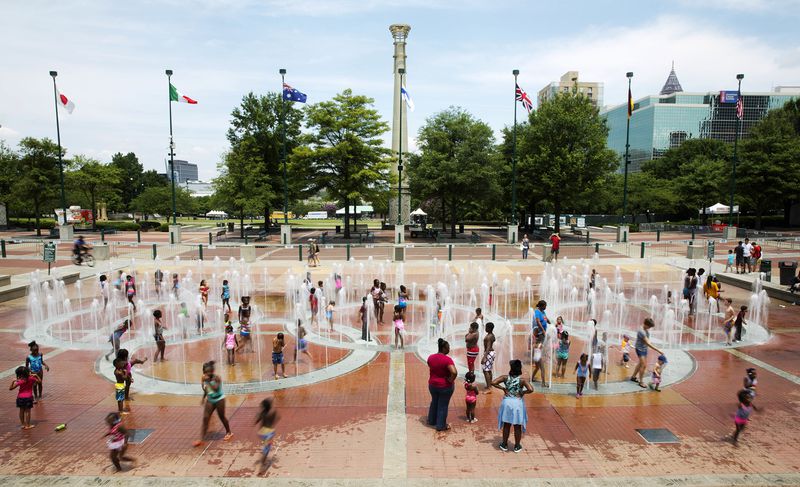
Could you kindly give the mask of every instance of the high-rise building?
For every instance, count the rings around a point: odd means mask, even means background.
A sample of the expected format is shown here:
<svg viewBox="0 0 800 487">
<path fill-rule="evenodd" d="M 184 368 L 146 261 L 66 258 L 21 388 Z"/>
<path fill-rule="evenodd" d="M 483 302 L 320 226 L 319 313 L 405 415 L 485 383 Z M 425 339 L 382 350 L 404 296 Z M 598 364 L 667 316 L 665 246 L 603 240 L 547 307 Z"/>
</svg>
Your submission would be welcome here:
<svg viewBox="0 0 800 487">
<path fill-rule="evenodd" d="M 629 171 L 639 171 L 643 162 L 661 157 L 668 149 L 679 146 L 686 140 L 692 138 L 705 138 L 733 142 L 736 128 L 736 89 L 713 92 L 683 92 L 673 68 L 662 90 L 665 94 L 646 96 L 635 101 L 630 123 L 630 162 Z M 747 137 L 752 127 L 765 116 L 769 110 L 782 107 L 785 103 L 799 95 L 788 91 L 777 92 L 743 92 L 743 117 L 740 127 L 740 139 Z M 606 119 L 609 130 L 607 145 L 620 155 L 620 172 L 623 168 L 626 134 L 627 102 L 601 111 L 600 115 Z"/>
<path fill-rule="evenodd" d="M 537 98 L 539 107 L 545 101 L 553 99 L 559 93 L 566 93 L 575 90 L 589 98 L 595 106 L 599 108 L 603 106 L 603 83 L 599 82 L 591 82 L 581 81 L 578 76 L 578 71 L 569 71 L 560 77 L 560 81 L 551 83 L 539 90 Z"/>
<path fill-rule="evenodd" d="M 198 181 L 198 166 L 195 164 L 187 162 L 189 161 L 174 159 L 174 171 L 176 175 L 176 183 L 184 183 L 187 181 Z M 166 165 L 166 175 L 169 180 L 173 179 L 170 169 L 170 163 L 168 159 L 165 163 Z"/>
</svg>

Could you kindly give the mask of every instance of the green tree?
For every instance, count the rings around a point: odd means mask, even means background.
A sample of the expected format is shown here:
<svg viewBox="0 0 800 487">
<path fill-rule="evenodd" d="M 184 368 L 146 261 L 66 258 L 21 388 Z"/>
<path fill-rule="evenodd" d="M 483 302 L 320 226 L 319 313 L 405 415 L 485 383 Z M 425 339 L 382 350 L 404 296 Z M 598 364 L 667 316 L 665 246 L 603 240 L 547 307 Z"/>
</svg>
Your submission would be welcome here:
<svg viewBox="0 0 800 487">
<path fill-rule="evenodd" d="M 285 110 L 286 147 L 287 155 L 300 144 L 303 114 L 291 101 L 282 101 L 282 94 L 271 92 L 264 95 L 256 95 L 251 92 L 243 97 L 240 105 L 233 109 L 231 116 L 231 124 L 226 135 L 233 151 L 240 159 L 254 166 L 250 172 L 261 172 L 265 177 L 258 179 L 262 189 L 259 193 L 262 197 L 261 205 L 264 213 L 265 225 L 268 225 L 271 208 L 283 209 L 284 177 L 282 160 L 283 140 L 283 127 L 281 122 Z"/>
<path fill-rule="evenodd" d="M 122 204 L 125 210 L 132 210 L 131 203 L 134 198 L 142 192 L 142 181 L 143 167 L 134 153 L 130 152 L 126 154 L 117 153 L 112 156 L 111 165 L 118 169 L 119 181 L 117 185 Z"/>
<path fill-rule="evenodd" d="M 130 204 L 131 210 L 143 213 L 146 221 L 149 214 L 171 215 L 172 211 L 172 191 L 170 186 L 158 186 L 156 187 L 148 187 L 133 199 Z M 190 194 L 186 189 L 176 186 L 176 211 L 180 214 L 191 214 L 194 210 L 194 202 Z"/>
<path fill-rule="evenodd" d="M 241 237 L 244 238 L 244 215 L 255 215 L 263 209 L 263 204 L 269 197 L 271 188 L 267 185 L 260 185 L 265 176 L 260 164 L 253 164 L 253 160 L 240 152 L 231 150 L 224 155 L 223 160 L 218 166 L 220 174 L 214 181 L 215 194 L 213 200 L 216 208 L 220 208 L 231 214 L 239 216 Z M 261 192 L 267 193 L 266 197 L 262 196 Z"/>
<path fill-rule="evenodd" d="M 37 234 L 41 236 L 40 221 L 43 207 L 56 201 L 60 190 L 60 179 L 58 159 L 59 153 L 58 145 L 53 141 L 47 138 L 41 139 L 26 137 L 20 141 L 19 163 L 16 180 L 12 185 L 11 192 L 19 200 L 32 206 Z M 66 151 L 62 149 L 62 157 Z"/>
<path fill-rule="evenodd" d="M 618 160 L 616 153 L 606 147 L 607 127 L 604 120 L 599 117 L 598 111 L 587 97 L 573 93 L 563 93 L 546 102 L 529 116 L 529 125 L 518 131 L 518 165 L 519 179 L 537 186 L 543 197 L 551 202 L 554 208 L 557 232 L 562 208 L 573 206 L 581 193 L 616 167 Z"/>
<path fill-rule="evenodd" d="M 98 214 L 98 208 L 97 204 L 98 198 L 108 201 L 118 194 L 118 187 L 120 180 L 119 168 L 109 164 L 103 164 L 98 161 L 78 154 L 70 163 L 75 169 L 65 174 L 68 187 L 78 190 L 88 201 L 93 214 L 92 228 L 96 231 L 96 218 Z"/>
<path fill-rule="evenodd" d="M 519 152 L 517 158 L 517 176 L 516 180 L 517 188 L 517 220 L 526 226 L 529 218 L 533 226 L 535 214 L 541 210 L 541 204 L 544 198 L 544 192 L 536 179 L 529 177 L 530 171 L 519 172 L 521 168 L 525 169 L 524 165 L 520 163 Z M 502 140 L 498 148 L 498 155 L 502 162 L 498 176 L 501 182 L 502 191 L 502 200 L 499 205 L 505 206 L 508 202 L 508 207 L 504 209 L 507 215 L 511 215 L 510 206 L 512 200 L 513 172 L 513 127 L 503 127 L 502 132 Z M 527 122 L 517 124 L 518 149 L 520 135 L 529 129 Z M 526 177 L 519 177 L 522 173 Z"/>
<path fill-rule="evenodd" d="M 412 193 L 422 199 L 437 198 L 444 214 L 449 210 L 449 216 L 451 237 L 455 239 L 457 222 L 469 205 L 485 205 L 493 195 L 501 193 L 496 175 L 498 159 L 493 157 L 494 137 L 490 127 L 459 107 L 451 107 L 428 118 L 417 134 L 420 154 L 409 158 L 409 184 Z"/>
<path fill-rule="evenodd" d="M 16 179 L 20 169 L 20 158 L 18 154 L 6 145 L 4 141 L 0 141 L 0 203 L 5 204 L 8 217 L 12 214 L 11 210 L 16 202 L 12 193 L 13 184 Z"/>
<path fill-rule="evenodd" d="M 145 189 L 149 187 L 154 187 L 165 186 L 169 185 L 169 181 L 164 175 L 160 174 L 155 170 L 150 170 L 144 171 L 141 175 L 141 188 Z"/>
<path fill-rule="evenodd" d="M 312 131 L 308 146 L 300 146 L 294 150 L 291 159 L 293 173 L 296 179 L 304 184 L 303 193 L 314 193 L 326 188 L 331 197 L 343 202 L 345 209 L 345 238 L 350 238 L 350 206 L 362 201 L 369 201 L 390 183 L 389 172 L 390 162 L 389 151 L 383 147 L 382 135 L 390 129 L 373 107 L 373 99 L 360 95 L 354 95 L 350 89 L 346 89 L 331 100 L 308 106 L 306 112 L 308 128 Z"/>
</svg>

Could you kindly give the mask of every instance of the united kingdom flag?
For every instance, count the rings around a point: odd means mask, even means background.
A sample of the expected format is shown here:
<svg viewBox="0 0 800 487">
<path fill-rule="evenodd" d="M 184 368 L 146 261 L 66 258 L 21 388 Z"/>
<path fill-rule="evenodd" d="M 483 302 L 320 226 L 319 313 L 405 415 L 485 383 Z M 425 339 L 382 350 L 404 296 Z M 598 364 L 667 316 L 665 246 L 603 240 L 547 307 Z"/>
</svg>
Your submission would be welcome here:
<svg viewBox="0 0 800 487">
<path fill-rule="evenodd" d="M 529 114 L 533 109 L 533 105 L 530 99 L 525 91 L 521 89 L 517 83 L 516 85 L 515 100 L 521 102 Z"/>
<path fill-rule="evenodd" d="M 741 94 L 739 94 L 737 98 L 736 107 L 736 115 L 739 120 L 743 119 L 744 106 L 743 108 L 743 98 Z"/>
</svg>

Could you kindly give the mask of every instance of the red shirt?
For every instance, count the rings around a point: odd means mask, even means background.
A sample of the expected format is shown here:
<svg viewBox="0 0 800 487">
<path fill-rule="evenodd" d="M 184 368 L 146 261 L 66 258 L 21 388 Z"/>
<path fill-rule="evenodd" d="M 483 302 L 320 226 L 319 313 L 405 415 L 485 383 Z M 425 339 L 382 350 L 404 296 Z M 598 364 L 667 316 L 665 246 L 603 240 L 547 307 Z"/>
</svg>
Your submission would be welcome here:
<svg viewBox="0 0 800 487">
<path fill-rule="evenodd" d="M 552 245 L 552 249 L 555 250 L 559 249 L 560 240 L 560 236 L 553 234 L 550 238 Z"/>
<path fill-rule="evenodd" d="M 33 398 L 33 386 L 36 381 L 31 375 L 26 379 L 18 379 L 17 382 L 19 388 L 18 395 L 19 398 Z"/>
<path fill-rule="evenodd" d="M 447 355 L 440 353 L 436 353 L 431 355 L 430 355 L 427 361 L 430 371 L 429 385 L 438 388 L 446 388 L 452 386 L 451 374 L 449 370 L 449 366 L 454 364 L 453 360 Z"/>
</svg>

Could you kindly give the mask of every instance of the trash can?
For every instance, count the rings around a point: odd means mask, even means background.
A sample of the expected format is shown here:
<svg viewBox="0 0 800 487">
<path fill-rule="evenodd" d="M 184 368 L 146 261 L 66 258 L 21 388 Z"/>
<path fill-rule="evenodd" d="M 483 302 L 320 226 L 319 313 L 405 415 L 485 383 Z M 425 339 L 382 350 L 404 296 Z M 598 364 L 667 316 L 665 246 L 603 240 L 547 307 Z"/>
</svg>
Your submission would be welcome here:
<svg viewBox="0 0 800 487">
<path fill-rule="evenodd" d="M 759 272 L 764 275 L 763 281 L 771 282 L 771 260 L 762 259 L 760 262 Z"/>
<path fill-rule="evenodd" d="M 463 223 L 459 223 L 458 229 L 459 233 L 463 234 L 464 232 L 464 225 Z"/>
<path fill-rule="evenodd" d="M 335 233 L 337 234 L 341 233 L 341 225 L 336 225 L 335 228 Z"/>
<path fill-rule="evenodd" d="M 783 261 L 779 262 L 780 284 L 783 285 L 787 285 L 787 286 L 792 284 L 792 280 L 797 274 L 797 269 L 798 263 L 795 261 Z"/>
<path fill-rule="evenodd" d="M 227 225 L 227 231 L 229 232 L 233 232 L 234 230 L 234 223 L 232 222 L 228 222 Z"/>
</svg>

